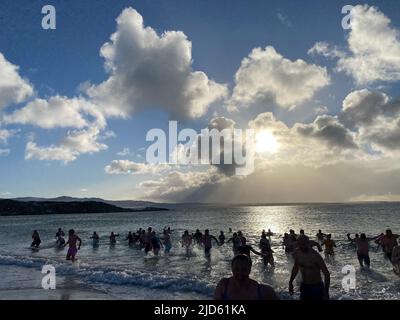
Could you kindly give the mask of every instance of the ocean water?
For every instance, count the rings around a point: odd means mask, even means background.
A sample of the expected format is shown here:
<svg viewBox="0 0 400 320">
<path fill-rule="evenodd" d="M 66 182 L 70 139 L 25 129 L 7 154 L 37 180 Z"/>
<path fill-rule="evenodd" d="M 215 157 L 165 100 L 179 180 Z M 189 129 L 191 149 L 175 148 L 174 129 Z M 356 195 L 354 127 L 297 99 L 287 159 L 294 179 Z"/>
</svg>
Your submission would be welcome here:
<svg viewBox="0 0 400 320">
<path fill-rule="evenodd" d="M 233 256 L 231 245 L 215 246 L 212 251 L 211 262 L 206 260 L 201 249 L 195 247 L 190 257 L 182 250 L 179 240 L 185 230 L 210 229 L 211 234 L 218 236 L 221 229 L 229 236 L 228 229 L 242 230 L 249 243 L 257 249 L 261 231 L 269 228 L 277 234 L 271 238 L 276 265 L 275 269 L 264 268 L 261 259 L 254 255 L 251 277 L 260 282 L 272 285 L 282 299 L 298 299 L 298 292 L 290 296 L 287 288 L 292 265 L 292 259 L 285 255 L 282 245 L 282 234 L 290 229 L 303 229 L 313 240 L 318 229 L 331 234 L 337 245 L 335 259 L 326 263 L 331 274 L 331 299 L 400 299 L 400 277 L 393 273 L 390 262 L 384 259 L 383 254 L 373 242 L 371 246 L 371 271 L 366 271 L 359 268 L 354 247 L 346 239 L 346 233 L 364 232 L 369 236 L 377 235 L 389 227 L 396 233 L 400 233 L 400 203 L 370 203 L 366 204 L 322 204 L 273 206 L 176 206 L 170 211 L 138 213 L 88 214 L 0 217 L 0 299 L 211 299 L 216 284 L 221 278 L 230 276 L 230 261 Z M 127 232 L 149 227 L 159 231 L 168 226 L 172 229 L 173 248 L 168 256 L 162 253 L 156 258 L 150 253 L 147 257 L 138 247 L 129 247 L 124 239 Z M 66 250 L 54 248 L 54 235 L 60 226 L 66 231 L 72 227 L 83 240 L 77 263 L 65 261 Z M 42 275 L 41 270 L 44 264 L 52 264 L 56 270 L 57 290 L 43 290 L 41 286 Z M 343 274 L 342 267 L 352 264 L 356 270 L 356 288 L 346 292 L 342 287 Z M 42 239 L 41 250 L 34 252 L 29 249 L 33 229 L 38 229 Z M 100 246 L 94 249 L 89 238 L 95 230 L 101 237 Z M 116 246 L 109 246 L 108 237 L 111 231 L 120 233 Z"/>
</svg>

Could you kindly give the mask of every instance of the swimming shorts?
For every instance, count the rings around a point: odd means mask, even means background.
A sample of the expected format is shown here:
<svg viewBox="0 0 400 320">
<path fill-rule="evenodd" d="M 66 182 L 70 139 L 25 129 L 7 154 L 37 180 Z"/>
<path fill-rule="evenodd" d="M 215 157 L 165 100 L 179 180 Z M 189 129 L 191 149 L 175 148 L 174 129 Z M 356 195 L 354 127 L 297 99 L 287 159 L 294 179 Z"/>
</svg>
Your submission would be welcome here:
<svg viewBox="0 0 400 320">
<path fill-rule="evenodd" d="M 70 248 L 69 247 L 67 254 L 67 256 L 74 256 L 76 255 L 78 250 L 76 249 L 78 248 L 72 248 L 74 247 Z"/>
<path fill-rule="evenodd" d="M 301 291 L 300 300 L 322 300 L 324 295 L 324 285 L 321 281 L 321 283 L 313 284 L 306 284 L 302 283 L 300 287 L 300 293 Z"/>
</svg>

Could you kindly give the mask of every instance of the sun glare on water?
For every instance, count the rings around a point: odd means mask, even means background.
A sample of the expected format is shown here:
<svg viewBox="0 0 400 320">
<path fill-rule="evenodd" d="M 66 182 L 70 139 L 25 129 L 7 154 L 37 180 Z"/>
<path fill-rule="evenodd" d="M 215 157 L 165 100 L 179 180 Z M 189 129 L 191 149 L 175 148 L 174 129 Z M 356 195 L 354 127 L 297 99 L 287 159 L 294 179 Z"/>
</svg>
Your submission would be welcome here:
<svg viewBox="0 0 400 320">
<path fill-rule="evenodd" d="M 261 131 L 256 134 L 255 149 L 257 153 L 275 153 L 277 152 L 279 148 L 279 144 L 277 140 L 271 132 L 263 130 L 264 131 Z"/>
</svg>

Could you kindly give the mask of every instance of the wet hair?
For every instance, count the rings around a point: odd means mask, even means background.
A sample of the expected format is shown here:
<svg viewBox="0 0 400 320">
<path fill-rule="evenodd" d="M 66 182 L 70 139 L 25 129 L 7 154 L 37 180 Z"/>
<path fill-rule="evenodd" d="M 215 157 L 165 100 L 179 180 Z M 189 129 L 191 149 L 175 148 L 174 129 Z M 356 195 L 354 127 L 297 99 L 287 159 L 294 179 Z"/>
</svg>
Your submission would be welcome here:
<svg viewBox="0 0 400 320">
<path fill-rule="evenodd" d="M 392 233 L 391 229 L 387 229 L 386 231 L 387 235 L 388 233 Z"/>
<path fill-rule="evenodd" d="M 242 261 L 247 263 L 249 267 L 250 271 L 251 270 L 252 264 L 252 262 L 248 255 L 242 254 L 238 254 L 232 259 L 231 263 L 231 267 L 233 267 L 234 263 L 237 261 Z"/>
<path fill-rule="evenodd" d="M 209 232 L 209 230 L 207 228 L 205 231 L 205 234 L 208 234 Z"/>
<path fill-rule="evenodd" d="M 366 238 L 365 232 L 364 234 L 363 232 L 360 236 L 361 239 L 365 240 Z"/>
<path fill-rule="evenodd" d="M 69 232 L 69 234 L 74 234 L 75 233 L 74 229 L 70 229 Z"/>
</svg>

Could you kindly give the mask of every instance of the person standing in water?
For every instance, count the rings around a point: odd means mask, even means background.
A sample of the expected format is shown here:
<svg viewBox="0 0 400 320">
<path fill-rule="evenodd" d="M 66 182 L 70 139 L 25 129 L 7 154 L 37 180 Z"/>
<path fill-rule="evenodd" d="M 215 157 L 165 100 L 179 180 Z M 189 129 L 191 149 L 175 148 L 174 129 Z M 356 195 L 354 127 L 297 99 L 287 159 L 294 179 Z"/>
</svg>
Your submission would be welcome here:
<svg viewBox="0 0 400 320">
<path fill-rule="evenodd" d="M 386 257 L 392 262 L 392 256 L 393 248 L 397 246 L 398 245 L 397 238 L 400 236 L 396 234 L 393 234 L 391 230 L 387 228 L 386 233 L 386 234 L 380 238 L 380 243 L 382 246 Z"/>
<path fill-rule="evenodd" d="M 155 231 L 152 231 L 152 235 L 151 242 L 154 255 L 157 256 L 160 250 L 162 245 L 160 240 Z"/>
<path fill-rule="evenodd" d="M 116 237 L 119 237 L 119 234 L 114 234 L 114 232 L 111 232 L 109 239 L 110 239 L 110 243 L 111 245 L 115 245 L 116 243 Z"/>
<path fill-rule="evenodd" d="M 242 231 L 239 230 L 237 233 L 237 235 L 240 241 L 240 245 L 245 245 L 247 241 L 247 240 L 244 236 L 242 232 Z"/>
<path fill-rule="evenodd" d="M 355 237 L 353 240 L 350 236 L 350 232 L 347 235 L 348 240 L 349 240 L 355 243 L 357 247 L 357 258 L 362 269 L 364 266 L 364 262 L 368 269 L 370 267 L 369 246 L 369 242 L 376 239 L 379 235 L 376 237 L 371 238 L 367 238 L 365 234 L 363 232 L 359 237 Z"/>
<path fill-rule="evenodd" d="M 206 258 L 209 259 L 210 259 L 212 246 L 212 240 L 214 240 L 219 246 L 219 242 L 217 238 L 212 235 L 209 234 L 209 230 L 207 229 L 206 228 L 202 241 L 203 246 L 204 244 L 204 253 Z"/>
<path fill-rule="evenodd" d="M 201 245 L 202 241 L 202 238 L 203 236 L 199 229 L 196 229 L 195 233 L 192 236 L 193 240 L 197 243 L 195 244 Z"/>
<path fill-rule="evenodd" d="M 259 245 L 260 249 L 263 256 L 263 260 L 265 268 L 269 263 L 272 267 L 274 267 L 274 264 L 273 251 L 271 248 L 270 242 L 267 238 L 267 234 L 262 234 Z"/>
<path fill-rule="evenodd" d="M 130 230 L 125 240 L 128 240 L 128 245 L 133 245 L 135 242 L 135 238 L 131 231 Z"/>
<path fill-rule="evenodd" d="M 153 238 L 152 229 L 153 228 L 149 227 L 147 233 L 146 233 L 144 238 L 145 254 L 147 255 L 152 249 L 152 236 Z"/>
<path fill-rule="evenodd" d="M 232 248 L 234 256 L 238 254 L 238 247 L 240 247 L 241 243 L 241 241 L 236 232 L 234 234 L 233 232 L 232 238 L 230 238 L 227 242 L 227 243 L 232 242 L 233 246 Z"/>
<path fill-rule="evenodd" d="M 224 278 L 219 281 L 214 293 L 214 300 L 279 300 L 278 296 L 275 292 L 272 287 L 262 284 L 260 284 L 256 281 L 250 278 L 251 266 L 251 262 L 247 255 L 238 254 L 233 258 L 231 264 L 232 276 L 229 278 Z"/>
<path fill-rule="evenodd" d="M 182 236 L 182 248 L 183 246 L 186 250 L 186 254 L 189 255 L 190 253 L 191 248 L 193 240 L 193 239 L 192 235 L 190 235 L 188 230 L 185 230 L 183 235 Z"/>
<path fill-rule="evenodd" d="M 64 246 L 70 245 L 67 253 L 66 260 L 70 260 L 73 262 L 75 262 L 75 257 L 82 244 L 82 240 L 76 235 L 74 229 L 70 229 L 69 232 L 69 237 L 67 242 Z M 77 248 L 77 243 L 79 240 L 79 245 Z"/>
<path fill-rule="evenodd" d="M 284 233 L 282 244 L 282 246 L 284 249 L 286 254 L 292 254 L 294 251 L 296 242 L 288 233 Z"/>
<path fill-rule="evenodd" d="M 273 237 L 274 233 L 270 230 L 272 229 L 268 229 L 267 233 L 266 231 L 266 236 L 269 238 L 271 238 L 272 235 Z"/>
<path fill-rule="evenodd" d="M 304 236 L 300 236 L 297 241 L 298 249 L 293 257 L 295 259 L 289 283 L 289 292 L 291 295 L 294 293 L 293 282 L 300 270 L 302 277 L 302 282 L 300 288 L 300 300 L 329 300 L 330 274 L 322 257 L 314 250 L 310 247 L 308 239 Z M 325 275 L 325 281 L 322 283 L 321 272 Z"/>
<path fill-rule="evenodd" d="M 218 238 L 219 240 L 220 245 L 223 245 L 225 241 L 225 239 L 226 239 L 223 231 L 220 231 L 220 234 Z"/>
<path fill-rule="evenodd" d="M 64 237 L 65 235 L 65 234 L 61 227 L 59 228 L 58 229 L 58 230 L 55 236 L 57 238 L 60 236 Z"/>
<path fill-rule="evenodd" d="M 324 233 L 323 234 L 321 230 L 318 230 L 318 233 L 316 235 L 317 239 L 322 242 L 324 239 L 325 235 L 326 236 Z"/>
<path fill-rule="evenodd" d="M 97 235 L 96 231 L 94 231 L 92 236 L 89 238 L 92 239 L 92 245 L 95 247 L 99 245 L 99 242 L 100 238 L 98 234 Z"/>
<path fill-rule="evenodd" d="M 167 230 L 164 230 L 163 233 L 163 235 L 161 239 L 163 241 L 164 249 L 164 253 L 168 255 L 172 247 L 171 237 Z"/>
<path fill-rule="evenodd" d="M 334 249 L 332 248 L 336 247 L 336 246 L 335 242 L 331 239 L 331 234 L 329 234 L 326 236 L 326 240 L 323 241 L 321 245 L 321 246 L 325 246 L 325 257 L 333 257 L 334 255 Z"/>
<path fill-rule="evenodd" d="M 252 246 L 247 244 L 244 244 L 237 247 L 237 250 L 238 254 L 243 254 L 248 256 L 251 262 L 251 256 L 250 254 L 251 252 L 257 255 L 262 256 L 264 255 L 262 253 L 255 250 Z"/>
<path fill-rule="evenodd" d="M 39 248 L 41 241 L 40 236 L 37 230 L 34 230 L 32 236 L 32 240 L 31 247 L 34 248 Z"/>
<path fill-rule="evenodd" d="M 65 244 L 65 240 L 64 238 L 65 234 L 62 229 L 63 228 L 59 228 L 55 236 L 56 240 L 56 242 L 57 246 L 61 247 Z"/>
</svg>

